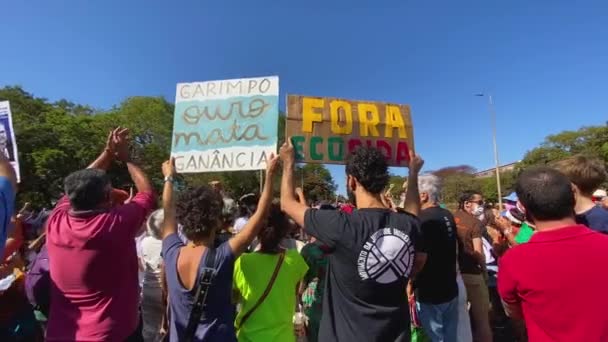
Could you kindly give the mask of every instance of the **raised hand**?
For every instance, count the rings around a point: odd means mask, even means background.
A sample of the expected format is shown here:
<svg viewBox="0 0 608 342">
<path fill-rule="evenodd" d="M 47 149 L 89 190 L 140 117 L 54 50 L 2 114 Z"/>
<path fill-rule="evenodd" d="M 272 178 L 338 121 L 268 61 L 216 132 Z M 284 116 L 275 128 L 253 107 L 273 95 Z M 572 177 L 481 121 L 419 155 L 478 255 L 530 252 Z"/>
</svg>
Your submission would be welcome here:
<svg viewBox="0 0 608 342">
<path fill-rule="evenodd" d="M 114 152 L 117 159 L 123 162 L 127 162 L 130 158 L 130 153 L 129 149 L 130 145 L 129 140 L 129 129 L 127 128 L 118 127 L 113 131 L 112 135 L 113 135 L 112 139 L 114 146 Z"/>
<path fill-rule="evenodd" d="M 114 134 L 115 132 L 118 128 L 115 129 L 110 131 L 107 139 L 106 142 L 105 150 L 113 155 L 114 155 L 115 151 Z"/>
<path fill-rule="evenodd" d="M 274 175 L 275 171 L 276 171 L 279 159 L 280 159 L 278 155 L 276 155 L 273 153 L 271 153 L 267 160 L 267 170 L 266 168 L 267 175 Z"/>
<path fill-rule="evenodd" d="M 410 159 L 408 167 L 410 171 L 410 172 L 418 174 L 422 168 L 424 164 L 424 160 L 417 154 L 413 151 L 410 151 Z"/>
<path fill-rule="evenodd" d="M 169 160 L 165 161 L 162 165 L 162 172 L 164 177 L 173 177 L 176 175 L 175 164 L 175 160 L 176 159 L 172 158 Z"/>
<path fill-rule="evenodd" d="M 285 165 L 293 165 L 295 161 L 295 155 L 294 148 L 291 141 L 291 137 L 289 137 L 281 147 L 279 151 L 280 158 L 284 164 Z"/>
</svg>

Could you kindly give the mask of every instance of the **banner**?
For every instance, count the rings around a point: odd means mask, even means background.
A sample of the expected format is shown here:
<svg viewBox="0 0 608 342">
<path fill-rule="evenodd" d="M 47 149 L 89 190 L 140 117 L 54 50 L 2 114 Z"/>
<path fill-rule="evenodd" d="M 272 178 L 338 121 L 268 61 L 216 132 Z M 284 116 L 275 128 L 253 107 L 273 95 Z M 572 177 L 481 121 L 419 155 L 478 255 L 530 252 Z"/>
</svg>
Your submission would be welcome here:
<svg viewBox="0 0 608 342">
<path fill-rule="evenodd" d="M 279 82 L 278 76 L 269 77 L 223 80 L 177 84 L 171 154 L 176 159 L 176 170 L 181 173 L 252 170 L 265 169 L 267 156 L 277 151 L 278 102 Z"/>
<path fill-rule="evenodd" d="M 385 153 L 390 166 L 407 166 L 409 159 L 409 150 L 414 148 L 413 128 L 409 106 L 379 102 L 349 100 L 330 98 L 289 95 L 286 125 L 286 136 L 292 138 L 298 161 L 310 163 L 339 164 L 344 164 L 346 156 L 359 146 L 371 146 L 376 147 Z"/>
<path fill-rule="evenodd" d="M 18 152 L 13 125 L 11 109 L 9 101 L 0 101 L 0 152 L 4 154 L 10 162 L 16 172 L 17 180 L 20 183 L 20 171 L 18 157 Z"/>
</svg>

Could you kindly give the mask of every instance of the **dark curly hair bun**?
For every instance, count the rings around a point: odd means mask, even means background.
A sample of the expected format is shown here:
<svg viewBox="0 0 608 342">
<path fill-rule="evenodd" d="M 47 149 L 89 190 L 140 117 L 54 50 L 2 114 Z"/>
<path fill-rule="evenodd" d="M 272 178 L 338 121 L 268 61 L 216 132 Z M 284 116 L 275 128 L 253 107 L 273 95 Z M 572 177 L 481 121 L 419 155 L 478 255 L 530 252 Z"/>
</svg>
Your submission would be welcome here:
<svg viewBox="0 0 608 342">
<path fill-rule="evenodd" d="M 347 174 L 353 176 L 363 187 L 367 191 L 372 194 L 379 194 L 385 189 L 389 182 L 388 163 L 386 157 L 379 149 L 371 147 L 360 146 L 353 151 L 347 158 L 346 171 Z"/>
<path fill-rule="evenodd" d="M 224 202 L 220 193 L 207 186 L 199 186 L 201 187 L 189 188 L 180 193 L 176 207 L 176 213 L 178 222 L 183 226 L 183 232 L 189 241 L 199 241 L 210 236 L 210 234 L 220 228 L 222 223 Z"/>
</svg>

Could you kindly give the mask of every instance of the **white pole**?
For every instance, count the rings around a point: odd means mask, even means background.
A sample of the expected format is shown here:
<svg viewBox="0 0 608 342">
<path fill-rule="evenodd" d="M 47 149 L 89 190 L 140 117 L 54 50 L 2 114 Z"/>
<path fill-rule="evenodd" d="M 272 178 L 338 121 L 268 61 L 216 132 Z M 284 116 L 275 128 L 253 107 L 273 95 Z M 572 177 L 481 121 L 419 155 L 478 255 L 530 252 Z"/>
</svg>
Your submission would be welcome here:
<svg viewBox="0 0 608 342">
<path fill-rule="evenodd" d="M 497 144 L 497 133 L 496 114 L 493 101 L 491 95 L 488 95 L 488 101 L 489 109 L 492 121 L 492 125 L 493 145 L 495 161 L 495 168 L 497 187 L 498 198 L 499 208 L 502 212 L 503 207 L 502 202 L 502 195 L 499 165 L 499 160 Z"/>
<path fill-rule="evenodd" d="M 260 186 L 259 190 L 259 194 L 261 195 L 263 191 L 263 187 L 264 185 L 263 183 L 264 179 L 264 175 L 263 170 L 259 170 L 259 186 Z"/>
</svg>

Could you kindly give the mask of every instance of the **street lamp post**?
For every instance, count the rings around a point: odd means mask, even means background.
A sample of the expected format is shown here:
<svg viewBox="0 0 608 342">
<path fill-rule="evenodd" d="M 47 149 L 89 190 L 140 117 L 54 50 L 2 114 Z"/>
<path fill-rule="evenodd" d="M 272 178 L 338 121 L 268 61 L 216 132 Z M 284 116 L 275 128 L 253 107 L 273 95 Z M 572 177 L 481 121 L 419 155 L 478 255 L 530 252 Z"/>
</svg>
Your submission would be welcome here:
<svg viewBox="0 0 608 342">
<path fill-rule="evenodd" d="M 493 144 L 495 163 L 495 171 L 496 175 L 497 189 L 499 205 L 499 210 L 503 210 L 502 199 L 502 194 L 500 176 L 498 151 L 497 144 L 496 134 L 497 129 L 496 124 L 496 114 L 493 101 L 491 94 L 487 94 L 488 101 L 488 106 L 490 114 L 492 121 L 492 128 Z M 476 96 L 484 97 L 486 94 L 476 94 Z"/>
</svg>

